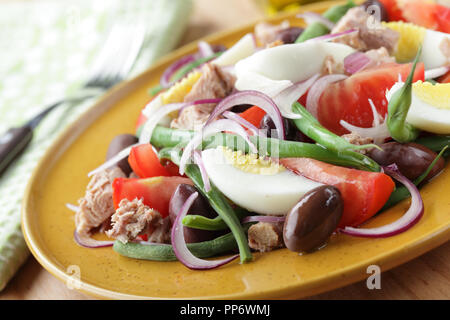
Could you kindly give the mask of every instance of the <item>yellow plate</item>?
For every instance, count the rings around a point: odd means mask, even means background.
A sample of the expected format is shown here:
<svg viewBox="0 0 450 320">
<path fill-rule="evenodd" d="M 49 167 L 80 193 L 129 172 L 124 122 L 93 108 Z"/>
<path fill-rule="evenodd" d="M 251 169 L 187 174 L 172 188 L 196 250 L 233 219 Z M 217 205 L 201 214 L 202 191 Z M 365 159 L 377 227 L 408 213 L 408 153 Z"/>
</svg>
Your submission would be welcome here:
<svg viewBox="0 0 450 320">
<path fill-rule="evenodd" d="M 122 133 L 133 133 L 136 120 L 140 111 L 149 99 L 147 88 L 157 84 L 163 71 L 172 61 L 196 49 L 196 44 L 191 44 L 176 51 L 138 77 L 115 88 L 70 127 L 48 151 L 31 178 L 23 205 L 22 227 L 28 245 L 36 259 L 53 275 L 84 292 L 97 297 L 116 299 L 134 298 L 157 299 L 239 299 L 299 298 L 333 289 L 368 277 L 367 267 L 376 263 L 384 271 L 412 259 L 449 240 L 450 210 L 450 201 L 446 195 L 450 194 L 450 168 L 421 190 L 426 208 L 424 216 L 417 225 L 402 234 L 384 239 L 364 239 L 341 235 L 334 237 L 324 249 L 314 253 L 301 256 L 285 249 L 263 254 L 255 254 L 254 262 L 243 265 L 235 262 L 212 271 L 191 271 L 178 262 L 155 262 L 130 259 L 119 255 L 110 248 L 90 249 L 79 247 L 73 240 L 74 223 L 73 214 L 65 208 L 65 203 L 74 203 L 83 195 L 88 182 L 87 173 L 103 162 L 109 142 L 115 136 Z M 209 43 L 222 43 L 229 46 L 246 33 L 251 31 L 254 26 L 250 25 L 236 30 L 205 38 Z M 407 201 L 371 220 L 367 227 L 383 225 L 400 217 L 408 206 Z M 304 10 L 324 11 L 332 2 L 305 6 Z M 288 17 L 293 24 L 299 24 L 292 14 L 272 19 L 276 23 Z M 80 282 L 73 281 L 79 278 Z"/>
</svg>

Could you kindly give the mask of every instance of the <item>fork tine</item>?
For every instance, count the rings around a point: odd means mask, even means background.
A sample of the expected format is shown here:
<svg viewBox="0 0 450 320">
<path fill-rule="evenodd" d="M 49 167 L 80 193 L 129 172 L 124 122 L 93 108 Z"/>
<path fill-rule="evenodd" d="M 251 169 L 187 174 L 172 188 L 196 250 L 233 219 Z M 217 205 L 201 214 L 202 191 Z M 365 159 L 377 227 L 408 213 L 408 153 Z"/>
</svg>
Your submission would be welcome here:
<svg viewBox="0 0 450 320">
<path fill-rule="evenodd" d="M 141 23 L 137 25 L 129 23 L 122 23 L 113 27 L 97 60 L 88 82 L 85 86 L 92 87 L 103 87 L 108 88 L 125 77 L 133 65 L 144 41 L 145 35 L 145 26 Z"/>
<path fill-rule="evenodd" d="M 95 83 L 98 77 L 101 73 L 104 66 L 104 62 L 113 51 L 113 47 L 115 47 L 117 43 L 116 41 L 117 35 L 121 30 L 119 25 L 114 25 L 111 29 L 102 48 L 100 52 L 94 61 L 90 74 L 88 78 L 88 82 L 86 86 L 90 86 L 90 83 Z"/>
</svg>

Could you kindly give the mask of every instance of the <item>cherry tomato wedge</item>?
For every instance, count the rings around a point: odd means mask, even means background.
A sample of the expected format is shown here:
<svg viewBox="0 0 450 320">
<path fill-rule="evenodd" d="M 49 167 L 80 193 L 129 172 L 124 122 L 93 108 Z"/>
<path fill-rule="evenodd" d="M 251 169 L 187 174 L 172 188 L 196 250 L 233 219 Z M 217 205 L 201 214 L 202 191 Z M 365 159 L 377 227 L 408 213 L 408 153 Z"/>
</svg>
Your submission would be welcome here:
<svg viewBox="0 0 450 320">
<path fill-rule="evenodd" d="M 357 73 L 344 80 L 330 84 L 325 90 L 319 100 L 318 107 L 318 119 L 321 124 L 331 131 L 339 135 L 347 133 L 347 130 L 340 125 L 340 120 L 344 120 L 353 125 L 360 127 L 372 127 L 373 118 L 372 111 L 368 98 L 372 100 L 379 114 L 384 117 L 387 113 L 387 107 L 386 90 L 390 89 L 398 80 L 400 74 L 404 82 L 411 71 L 412 64 L 402 64 L 391 63 L 368 69 Z M 414 79 L 413 81 L 424 80 L 424 67 L 423 63 L 418 63 L 416 67 Z"/>
<path fill-rule="evenodd" d="M 315 181 L 334 186 L 340 190 L 344 204 L 344 208 L 342 217 L 339 223 L 339 228 L 347 226 L 357 226 L 370 218 L 380 210 L 389 198 L 396 185 L 391 178 L 384 173 L 370 172 L 336 166 L 316 160 L 308 158 L 282 158 L 279 162 L 292 171 Z"/>
<path fill-rule="evenodd" d="M 170 198 L 179 184 L 188 184 L 193 185 L 192 181 L 188 178 L 178 177 L 164 177 L 156 177 L 143 179 L 121 178 L 115 179 L 113 183 L 113 200 L 115 208 L 117 209 L 121 200 L 126 199 L 131 201 L 135 199 L 143 199 L 144 204 L 156 210 L 164 217 L 168 216 Z"/>
<path fill-rule="evenodd" d="M 129 156 L 128 161 L 134 173 L 135 173 L 141 178 L 147 178 L 161 176 L 172 176 L 161 163 L 157 155 L 150 144 L 144 144 L 132 148 Z"/>
<path fill-rule="evenodd" d="M 241 113 L 239 113 L 239 117 L 240 116 L 252 124 L 256 127 L 259 128 L 261 120 L 265 116 L 266 112 L 260 108 L 256 106 L 254 106 Z"/>
</svg>

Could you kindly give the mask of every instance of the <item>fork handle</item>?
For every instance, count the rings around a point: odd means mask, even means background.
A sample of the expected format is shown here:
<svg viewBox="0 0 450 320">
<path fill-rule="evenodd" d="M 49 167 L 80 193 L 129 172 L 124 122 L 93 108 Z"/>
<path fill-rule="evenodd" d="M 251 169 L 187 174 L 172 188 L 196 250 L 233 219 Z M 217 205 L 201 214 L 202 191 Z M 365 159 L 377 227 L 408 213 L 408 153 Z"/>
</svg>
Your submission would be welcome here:
<svg viewBox="0 0 450 320">
<path fill-rule="evenodd" d="M 9 129 L 3 136 L 0 136 L 0 174 L 4 173 L 3 172 L 13 161 L 22 152 L 32 139 L 33 131 L 29 124 L 21 127 Z"/>
</svg>

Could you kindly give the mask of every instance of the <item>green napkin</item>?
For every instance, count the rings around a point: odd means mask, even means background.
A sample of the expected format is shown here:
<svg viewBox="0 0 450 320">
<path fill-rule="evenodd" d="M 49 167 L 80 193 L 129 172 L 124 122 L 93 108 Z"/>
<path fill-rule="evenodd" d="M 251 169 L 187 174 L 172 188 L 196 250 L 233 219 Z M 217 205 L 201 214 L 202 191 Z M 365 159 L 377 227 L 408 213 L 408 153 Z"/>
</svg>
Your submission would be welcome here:
<svg viewBox="0 0 450 320">
<path fill-rule="evenodd" d="M 191 0 L 119 0 L 99 1 L 85 0 L 69 1 L 40 1 L 0 4 L 0 134 L 12 126 L 19 126 L 47 105 L 75 91 L 83 82 L 112 25 L 121 18 L 143 19 L 146 23 L 148 33 L 141 53 L 133 68 L 130 76 L 140 73 L 162 56 L 175 47 L 187 24 L 192 6 Z M 64 105 L 52 112 L 37 129 L 33 141 L 27 150 L 0 178 L 0 292 L 27 257 L 29 253 L 20 229 L 20 207 L 26 185 L 35 166 L 47 148 L 66 127 L 95 102 L 96 97 L 77 105 Z"/>
</svg>

